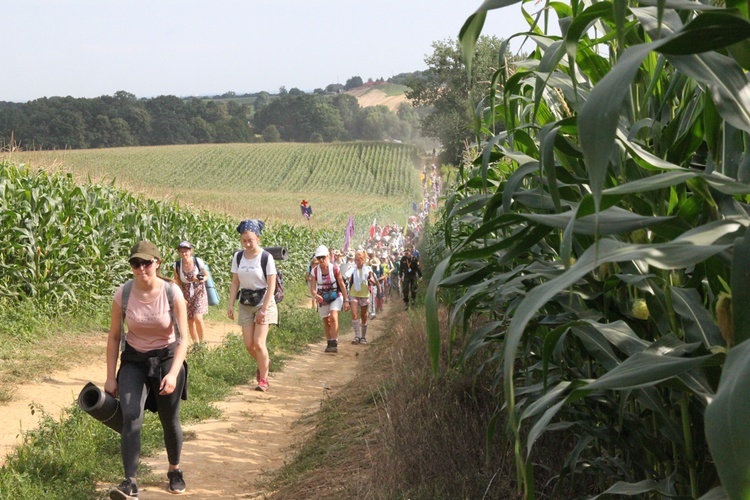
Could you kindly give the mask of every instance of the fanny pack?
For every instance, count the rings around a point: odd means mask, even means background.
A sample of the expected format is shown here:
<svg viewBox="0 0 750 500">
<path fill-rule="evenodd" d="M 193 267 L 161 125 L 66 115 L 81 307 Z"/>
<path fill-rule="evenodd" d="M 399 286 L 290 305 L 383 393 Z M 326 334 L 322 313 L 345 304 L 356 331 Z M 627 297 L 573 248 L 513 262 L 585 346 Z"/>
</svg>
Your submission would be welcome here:
<svg viewBox="0 0 750 500">
<path fill-rule="evenodd" d="M 323 292 L 321 295 L 325 303 L 330 303 L 334 301 L 338 298 L 338 291 L 336 290 L 329 290 L 331 291 Z"/>
<path fill-rule="evenodd" d="M 266 292 L 266 287 L 265 288 L 255 290 L 251 289 L 240 289 L 238 295 L 239 300 L 240 304 L 251 306 L 257 306 L 262 300 Z"/>
</svg>

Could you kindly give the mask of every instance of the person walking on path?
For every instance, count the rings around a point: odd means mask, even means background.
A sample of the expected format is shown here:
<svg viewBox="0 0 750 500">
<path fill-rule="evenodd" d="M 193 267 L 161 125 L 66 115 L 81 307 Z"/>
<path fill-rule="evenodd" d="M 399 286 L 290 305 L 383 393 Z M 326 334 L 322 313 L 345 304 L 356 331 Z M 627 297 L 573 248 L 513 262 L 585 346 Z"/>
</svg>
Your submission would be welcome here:
<svg viewBox="0 0 750 500">
<path fill-rule="evenodd" d="M 256 372 L 256 390 L 265 391 L 269 389 L 268 375 L 270 367 L 270 360 L 266 342 L 270 324 L 278 324 L 278 308 L 274 299 L 277 271 L 273 256 L 260 247 L 259 240 L 265 222 L 255 219 L 243 220 L 236 229 L 240 234 L 243 250 L 234 254 L 231 267 L 232 277 L 229 294 L 229 303 L 227 313 L 228 319 L 236 319 L 242 330 L 244 344 L 249 353 L 256 361 L 258 368 Z M 234 305 L 238 298 L 240 303 L 236 315 Z M 263 265 L 265 260 L 265 270 Z"/>
<path fill-rule="evenodd" d="M 107 374 L 104 390 L 114 397 L 119 397 L 123 420 L 121 439 L 121 450 L 125 479 L 120 485 L 110 490 L 109 497 L 115 500 L 138 498 L 136 475 L 141 451 L 141 429 L 146 408 L 158 413 L 162 426 L 169 465 L 168 469 L 169 489 L 170 493 L 183 493 L 186 487 L 180 465 L 183 437 L 180 419 L 180 401 L 187 398 L 187 366 L 185 362 L 188 341 L 180 338 L 180 332 L 186 332 L 188 326 L 186 303 L 178 285 L 159 275 L 162 260 L 161 253 L 153 243 L 143 240 L 133 246 L 128 259 L 135 278 L 119 287 L 113 298 L 106 352 Z M 120 368 L 116 370 L 119 350 Z M 127 336 L 123 337 L 127 325 Z"/>
<path fill-rule="evenodd" d="M 203 315 L 208 313 L 208 299 L 205 285 L 210 275 L 206 265 L 202 260 L 195 256 L 192 244 L 186 240 L 178 244 L 177 249 L 181 257 L 174 265 L 174 281 L 179 284 L 187 304 L 187 313 L 189 332 L 192 342 L 199 344 L 203 343 L 204 329 Z"/>
<path fill-rule="evenodd" d="M 366 336 L 367 332 L 368 310 L 370 299 L 370 292 L 369 287 L 376 284 L 377 282 L 371 268 L 365 264 L 367 256 L 365 251 L 360 251 L 355 254 L 354 259 L 355 265 L 347 270 L 346 280 L 349 284 L 349 296 L 352 318 L 352 324 L 354 331 L 354 338 L 351 344 L 367 344 Z"/>
<path fill-rule="evenodd" d="M 411 250 L 406 249 L 399 265 L 399 276 L 403 279 L 402 283 L 403 299 L 407 311 L 410 307 L 410 298 L 412 302 L 416 299 L 417 287 L 417 279 L 421 280 L 422 274 L 419 264 L 419 260 L 412 256 Z"/>
<path fill-rule="evenodd" d="M 338 320 L 339 311 L 348 309 L 349 301 L 346 288 L 337 265 L 329 263 L 329 249 L 324 245 L 320 245 L 315 252 L 315 256 L 318 260 L 318 265 L 312 269 L 310 287 L 311 293 L 319 305 L 319 314 L 323 321 L 327 344 L 325 352 L 338 353 L 338 335 L 339 331 Z"/>
</svg>

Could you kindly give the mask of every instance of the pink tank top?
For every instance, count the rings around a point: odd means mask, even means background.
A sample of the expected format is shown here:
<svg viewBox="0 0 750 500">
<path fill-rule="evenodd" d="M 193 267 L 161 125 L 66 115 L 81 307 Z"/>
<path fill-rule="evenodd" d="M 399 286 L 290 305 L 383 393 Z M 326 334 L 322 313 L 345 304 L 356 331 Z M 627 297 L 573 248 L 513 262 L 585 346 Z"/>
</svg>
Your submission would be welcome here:
<svg viewBox="0 0 750 500">
<path fill-rule="evenodd" d="M 132 290 L 128 302 L 125 321 L 127 326 L 126 340 L 136 351 L 143 352 L 163 348 L 176 341 L 176 337 L 170 314 L 170 309 L 165 287 L 172 286 L 175 298 L 182 293 L 180 289 L 176 284 L 164 281 L 162 291 L 152 302 L 144 302 L 137 299 Z M 123 285 L 115 292 L 114 301 L 122 308 L 122 293 Z"/>
</svg>

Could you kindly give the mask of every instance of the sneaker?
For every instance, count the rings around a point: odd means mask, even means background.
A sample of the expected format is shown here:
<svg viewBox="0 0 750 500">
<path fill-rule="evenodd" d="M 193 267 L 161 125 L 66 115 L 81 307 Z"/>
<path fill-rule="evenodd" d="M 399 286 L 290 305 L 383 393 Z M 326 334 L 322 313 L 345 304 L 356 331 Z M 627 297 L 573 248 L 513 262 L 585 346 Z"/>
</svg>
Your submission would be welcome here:
<svg viewBox="0 0 750 500">
<path fill-rule="evenodd" d="M 360 344 L 367 344 L 367 341 L 365 337 L 362 337 L 360 340 Z"/>
<path fill-rule="evenodd" d="M 117 500 L 138 499 L 138 488 L 136 483 L 129 478 L 127 478 L 118 486 L 110 490 L 109 494 L 109 498 L 113 500 Z"/>
<path fill-rule="evenodd" d="M 266 379 L 261 379 L 256 387 L 256 390 L 264 392 L 268 390 L 269 386 L 270 385 Z"/>
<path fill-rule="evenodd" d="M 361 341 L 360 337 L 356 337 L 352 340 L 352 344 L 359 344 Z"/>
<path fill-rule="evenodd" d="M 184 493 L 186 486 L 181 469 L 177 469 L 173 471 L 169 471 L 167 475 L 169 480 L 169 492 L 175 494 Z"/>
<path fill-rule="evenodd" d="M 330 353 L 337 353 L 338 351 L 338 344 L 337 340 L 329 340 L 327 346 L 325 350 L 325 352 Z"/>
</svg>

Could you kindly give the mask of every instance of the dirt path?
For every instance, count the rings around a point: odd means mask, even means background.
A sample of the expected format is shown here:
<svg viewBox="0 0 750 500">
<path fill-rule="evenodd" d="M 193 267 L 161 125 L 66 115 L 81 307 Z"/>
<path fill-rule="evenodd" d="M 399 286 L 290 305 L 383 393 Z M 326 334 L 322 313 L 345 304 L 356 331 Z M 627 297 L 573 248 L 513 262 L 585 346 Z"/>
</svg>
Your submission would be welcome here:
<svg viewBox="0 0 750 500">
<path fill-rule="evenodd" d="M 282 466 L 311 430 L 298 420 L 316 411 L 323 401 L 353 378 L 356 372 L 358 358 L 368 347 L 351 345 L 352 331 L 343 331 L 340 336 L 339 353 L 324 354 L 325 342 L 309 345 L 306 352 L 287 361 L 282 371 L 270 373 L 270 391 L 263 393 L 254 390 L 255 383 L 236 387 L 236 393 L 217 405 L 223 413 L 221 418 L 183 426 L 186 438 L 181 463 L 187 485 L 185 496 L 196 498 L 264 498 L 264 493 L 255 486 L 256 480 Z M 29 430 L 38 425 L 39 415 L 31 415 L 30 405 L 42 406 L 48 414 L 57 417 L 62 409 L 74 404 L 83 385 L 91 380 L 99 386 L 105 377 L 104 349 L 106 341 L 103 337 L 101 362 L 97 362 L 62 373 L 55 373 L 40 383 L 26 385 L 18 389 L 14 403 L 0 407 L 0 456 L 3 460 L 8 451 L 21 442 L 20 430 Z M 175 498 L 166 491 L 166 453 L 144 460 L 157 472 L 164 471 L 164 480 L 158 484 L 139 483 L 142 499 Z M 205 338 L 209 345 L 218 345 L 226 334 L 239 332 L 237 325 L 224 323 L 210 323 Z M 368 340 L 375 340 L 381 335 L 391 309 L 401 303 L 391 301 L 377 318 L 369 323 Z"/>
</svg>

